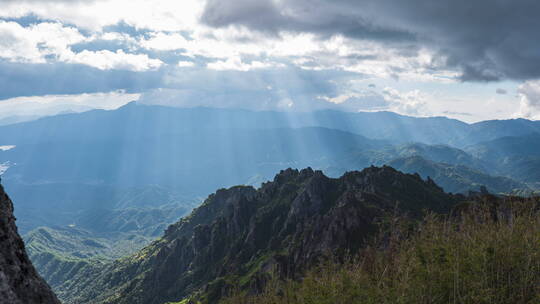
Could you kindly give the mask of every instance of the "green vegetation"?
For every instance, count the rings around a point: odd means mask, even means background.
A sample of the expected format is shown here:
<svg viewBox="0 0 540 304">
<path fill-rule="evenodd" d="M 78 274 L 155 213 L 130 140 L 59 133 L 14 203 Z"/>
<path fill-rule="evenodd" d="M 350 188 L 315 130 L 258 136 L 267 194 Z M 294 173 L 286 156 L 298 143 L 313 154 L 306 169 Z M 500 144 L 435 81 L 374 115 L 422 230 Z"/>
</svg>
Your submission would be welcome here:
<svg viewBox="0 0 540 304">
<path fill-rule="evenodd" d="M 540 224 L 539 199 L 503 201 L 488 197 L 480 204 L 465 204 L 457 209 L 463 210 L 459 216 L 445 217 L 430 214 L 413 230 L 405 229 L 411 225 L 394 225 L 389 233 L 379 238 L 373 245 L 361 250 L 358 256 L 344 263 L 325 262 L 307 272 L 302 280 L 287 280 L 271 279 L 263 292 L 257 295 L 248 295 L 246 291 L 240 292 L 222 301 L 223 304 L 287 304 L 427 303 L 540 303 Z"/>
<path fill-rule="evenodd" d="M 132 191 L 127 195 L 123 195 L 121 202 L 129 208 L 111 210 L 99 209 L 81 211 L 79 215 L 73 220 L 75 224 L 64 227 L 40 227 L 29 232 L 24 237 L 28 254 L 33 264 L 40 274 L 44 278 L 57 294 L 61 295 L 77 277 L 83 277 L 91 273 L 99 272 L 107 264 L 117 259 L 128 256 L 138 251 L 161 235 L 167 226 L 177 220 L 191 208 L 191 203 L 176 203 L 153 208 L 136 207 L 138 202 L 155 202 L 161 198 L 168 198 L 164 195 L 156 195 L 156 191 L 148 191 L 148 187 L 143 191 Z"/>
<path fill-rule="evenodd" d="M 54 288 L 68 281 L 79 272 L 99 267 L 106 263 L 135 252 L 151 242 L 154 238 L 135 233 L 117 233 L 108 237 L 99 237 L 95 233 L 74 227 L 58 228 L 40 227 L 24 236 L 27 251 L 32 262 L 42 277 Z"/>
<path fill-rule="evenodd" d="M 468 167 L 460 165 L 452 165 L 445 163 L 439 163 L 431 161 L 416 155 L 409 157 L 392 160 L 387 164 L 405 173 L 418 173 L 424 178 L 430 177 L 447 192 L 458 193 L 466 193 L 469 191 L 478 191 L 482 186 L 486 187 L 492 193 L 504 193 L 508 194 L 518 192 L 523 195 L 530 195 L 533 191 L 524 183 L 518 182 L 507 177 L 489 175 L 481 171 L 472 169 Z"/>
</svg>

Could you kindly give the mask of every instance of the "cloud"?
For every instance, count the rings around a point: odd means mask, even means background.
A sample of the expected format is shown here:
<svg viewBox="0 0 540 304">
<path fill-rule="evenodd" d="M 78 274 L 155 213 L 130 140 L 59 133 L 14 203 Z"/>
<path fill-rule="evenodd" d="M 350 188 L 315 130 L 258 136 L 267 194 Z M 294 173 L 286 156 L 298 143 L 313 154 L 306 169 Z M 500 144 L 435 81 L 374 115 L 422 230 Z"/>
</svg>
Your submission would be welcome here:
<svg viewBox="0 0 540 304">
<path fill-rule="evenodd" d="M 150 70 L 141 72 L 137 72 L 125 70 L 101 70 L 86 65 L 61 63 L 40 63 L 36 64 L 5 62 L 0 61 L 0 99 L 22 96 L 57 95 L 108 92 L 122 89 L 128 92 L 141 92 L 146 90 L 165 86 L 164 79 L 168 72 L 167 67 L 154 71 Z"/>
<path fill-rule="evenodd" d="M 415 90 L 403 92 L 390 87 L 384 87 L 382 94 L 387 101 L 391 102 L 391 103 L 388 109 L 395 112 L 408 115 L 419 116 L 427 116 L 431 114 L 427 108 L 427 98 L 426 94 L 417 89 Z"/>
<path fill-rule="evenodd" d="M 333 97 L 323 96 L 319 96 L 318 98 L 326 101 L 331 104 L 331 108 L 339 110 L 354 112 L 363 111 L 377 111 L 388 110 L 391 106 L 392 102 L 384 98 L 381 94 L 371 91 L 364 91 L 360 92 L 354 92 L 343 94 Z M 330 107 L 328 104 L 326 107 Z"/>
<path fill-rule="evenodd" d="M 472 114 L 467 112 L 463 112 L 447 111 L 443 111 L 442 113 L 446 115 L 459 116 L 466 116 L 470 117 L 475 116 Z"/>
<path fill-rule="evenodd" d="M 127 93 L 143 93 L 143 102 L 162 102 L 191 106 L 197 105 L 267 109 L 307 110 L 328 108 L 355 111 L 389 110 L 409 115 L 428 115 L 434 113 L 463 116 L 462 107 L 474 115 L 470 120 L 495 117 L 503 118 L 516 111 L 517 100 L 509 94 L 492 95 L 501 86 L 510 92 L 512 85 L 525 82 L 520 93 L 523 115 L 535 116 L 534 95 L 529 80 L 540 79 L 540 43 L 536 37 L 540 22 L 534 13 L 540 4 L 531 0 L 424 1 L 370 0 L 219 0 L 159 0 L 92 0 L 86 1 L 42 0 L 0 1 L 0 99 L 32 95 L 75 95 L 123 90 Z M 513 79 L 504 84 L 463 85 L 461 81 L 496 81 Z"/>
<path fill-rule="evenodd" d="M 518 114 L 519 117 L 524 117 L 530 119 L 540 119 L 540 80 L 533 81 L 528 81 L 518 87 L 518 93 L 520 100 L 520 110 Z"/>
<path fill-rule="evenodd" d="M 122 50 L 117 50 L 115 53 L 107 50 L 93 51 L 85 50 L 79 53 L 74 53 L 69 55 L 64 58 L 65 62 L 84 64 L 103 70 L 116 69 L 122 70 L 139 71 L 156 70 L 163 64 L 162 60 L 149 58 L 148 54 L 130 54 L 126 53 Z"/>
<path fill-rule="evenodd" d="M 248 71 L 256 69 L 266 69 L 274 67 L 284 67 L 284 65 L 282 64 L 271 62 L 252 61 L 248 63 L 242 61 L 241 57 L 232 57 L 225 60 L 221 60 L 214 62 L 208 63 L 207 66 L 209 69 L 221 71 L 228 70 L 244 71 Z"/>
<path fill-rule="evenodd" d="M 279 69 L 254 69 L 246 71 L 230 70 L 221 71 L 192 69 L 178 69 L 167 77 L 163 88 L 149 91 L 143 94 L 140 99 L 141 103 L 191 107 L 199 106 L 240 108 L 256 110 L 280 110 L 303 111 L 332 108 L 333 104 L 318 98 L 327 94 L 335 96 L 339 90 L 337 83 L 356 76 L 348 72 L 326 71 L 309 71 L 291 67 L 284 67 Z"/>
<path fill-rule="evenodd" d="M 499 88 L 497 90 L 496 88 L 496 93 L 500 95 L 505 95 L 507 94 L 507 90 Z"/>
<path fill-rule="evenodd" d="M 182 55 L 198 62 L 200 67 L 206 67 L 216 70 L 241 70 L 271 68 L 280 68 L 283 64 L 296 65 L 302 68 L 316 71 L 325 70 L 343 70 L 360 74 L 368 74 L 375 77 L 407 79 L 421 79 L 425 81 L 447 81 L 455 77 L 455 73 L 434 68 L 436 54 L 428 50 L 409 46 L 405 49 L 394 49 L 386 47 L 381 41 L 360 40 L 343 35 L 329 35 L 322 37 L 318 33 L 304 32 L 281 32 L 277 35 L 269 35 L 241 27 L 230 27 L 219 29 L 209 28 L 194 21 L 171 27 L 167 31 L 162 27 L 150 25 L 159 23 L 158 17 L 171 18 L 165 15 L 165 7 L 174 12 L 174 16 L 181 18 L 177 13 L 178 4 L 171 1 L 161 1 L 159 7 L 149 7 L 147 2 L 135 1 L 129 5 L 136 12 L 140 10 L 153 12 L 137 18 L 121 14 L 118 5 L 124 1 L 101 0 L 96 2 L 64 3 L 58 7 L 57 2 L 45 2 L 40 5 L 36 2 L 19 8 L 25 12 L 49 18 L 58 18 L 61 22 L 74 24 L 84 33 L 82 40 L 71 44 L 65 43 L 61 56 L 55 53 L 53 57 L 64 62 L 88 64 L 101 69 L 114 68 L 138 71 L 154 69 L 160 66 L 159 59 L 164 64 L 176 64 Z M 87 13 L 97 9 L 108 14 L 91 16 Z M 23 14 L 12 8 L 10 17 Z M 45 56 L 40 62 L 51 62 L 53 58 Z M 77 19 L 67 12 L 66 8 L 70 8 Z M 89 27 L 86 20 L 92 20 L 95 24 Z M 246 9 L 255 5 L 247 3 Z M 127 62 L 118 62 L 123 58 Z M 8 13 L 11 7 L 6 7 Z M 190 14 L 196 14 L 197 9 Z M 119 54 L 120 49 L 125 54 Z"/>
<path fill-rule="evenodd" d="M 179 61 L 177 64 L 178 67 L 193 67 L 195 65 L 194 62 L 188 61 Z"/>
<path fill-rule="evenodd" d="M 0 18 L 19 18 L 30 15 L 36 16 L 42 19 L 59 20 L 88 30 L 99 31 L 105 27 L 123 23 L 139 28 L 162 31 L 180 31 L 192 27 L 197 23 L 204 3 L 198 0 L 160 0 L 159 2 L 143 0 L 92 0 L 88 1 L 40 0 L 27 1 L 4 1 L 0 13 Z"/>
<path fill-rule="evenodd" d="M 264 89 L 251 89 L 241 84 L 235 87 L 228 86 L 228 91 L 220 90 L 210 83 L 207 90 L 200 90 L 188 88 L 182 89 L 167 89 L 161 88 L 143 93 L 137 102 L 145 104 L 181 107 L 195 107 L 202 106 L 224 108 L 236 108 L 260 111 L 265 110 L 290 111 L 308 111 L 330 109 L 350 112 L 369 111 L 392 111 L 400 114 L 414 116 L 429 116 L 431 113 L 427 106 L 425 94 L 417 90 L 403 92 L 387 87 L 382 94 L 368 91 L 331 96 L 319 95 L 314 91 L 302 92 L 291 90 L 275 90 L 271 85 Z"/>
<path fill-rule="evenodd" d="M 488 0 L 466 1 L 443 0 L 429 3 L 423 0 L 402 1 L 386 0 L 345 0 L 341 1 L 319 0 L 298 0 L 284 1 L 262 0 L 255 3 L 248 0 L 208 0 L 202 18 L 206 24 L 216 27 L 240 26 L 276 35 L 285 32 L 298 32 L 313 33 L 323 38 L 334 35 L 343 35 L 350 38 L 383 42 L 386 47 L 402 50 L 407 50 L 411 45 L 423 47 L 433 50 L 446 68 L 455 68 L 461 71 L 461 79 L 468 81 L 494 81 L 502 79 L 531 79 L 540 77 L 540 53 L 536 51 L 540 48 L 540 41 L 536 39 L 540 21 L 537 15 L 540 10 L 540 2 L 533 0 L 508 0 L 494 1 Z"/>
<path fill-rule="evenodd" d="M 0 100 L 0 120 L 9 117 L 38 117 L 52 115 L 69 112 L 81 112 L 93 109 L 114 109 L 139 98 L 140 94 L 129 94 L 123 91 L 115 91 L 107 93 L 101 93 L 69 95 L 49 95 L 41 96 L 19 97 L 2 100 Z"/>
<path fill-rule="evenodd" d="M 63 26 L 61 23 L 55 23 L 45 22 L 24 27 L 15 22 L 0 21 L 0 57 L 14 62 L 45 63 L 48 56 L 53 56 L 59 58 L 63 57 L 70 53 L 69 45 L 82 42 L 86 39 L 76 28 Z"/>
<path fill-rule="evenodd" d="M 281 31 L 312 32 L 324 35 L 330 35 L 341 33 L 351 37 L 374 40 L 384 39 L 413 40 L 415 36 L 405 31 L 398 29 L 373 26 L 368 18 L 361 13 L 362 6 L 361 1 L 355 1 L 361 5 L 351 8 L 347 1 L 331 1 L 317 0 L 313 1 L 301 0 L 284 1 L 264 0 L 257 1 L 243 0 L 226 1 L 214 0 L 208 0 L 202 15 L 202 21 L 212 26 L 221 27 L 237 24 L 261 31 L 277 33 Z"/>
<path fill-rule="evenodd" d="M 154 70 L 160 67 L 164 63 L 157 59 L 149 58 L 147 54 L 132 54 L 126 53 L 122 50 L 117 50 L 113 52 L 106 50 L 92 51 L 86 50 L 76 53 L 71 49 L 71 45 L 91 40 L 83 35 L 75 28 L 65 26 L 59 23 L 51 23 L 45 22 L 31 25 L 27 27 L 23 27 L 15 22 L 0 21 L 0 57 L 13 62 L 40 63 L 55 61 L 70 63 L 83 64 L 104 70 L 109 69 L 116 69 L 138 71 Z"/>
</svg>

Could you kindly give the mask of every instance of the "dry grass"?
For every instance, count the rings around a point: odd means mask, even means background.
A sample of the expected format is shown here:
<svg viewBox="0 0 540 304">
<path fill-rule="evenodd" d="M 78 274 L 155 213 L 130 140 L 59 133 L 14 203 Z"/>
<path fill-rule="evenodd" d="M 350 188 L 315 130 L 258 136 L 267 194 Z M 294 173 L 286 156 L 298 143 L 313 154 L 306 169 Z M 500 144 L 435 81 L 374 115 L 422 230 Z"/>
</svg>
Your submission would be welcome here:
<svg viewBox="0 0 540 304">
<path fill-rule="evenodd" d="M 478 204 L 457 217 L 426 216 L 423 222 L 411 233 L 395 224 L 389 235 L 359 253 L 357 257 L 344 263 L 326 262 L 307 272 L 302 281 L 271 280 L 264 293 L 255 296 L 237 293 L 222 302 L 228 304 L 293 304 L 418 303 L 475 303 L 540 303 L 540 214 L 538 210 L 538 200 L 519 200 L 503 202 L 504 208 Z"/>
</svg>

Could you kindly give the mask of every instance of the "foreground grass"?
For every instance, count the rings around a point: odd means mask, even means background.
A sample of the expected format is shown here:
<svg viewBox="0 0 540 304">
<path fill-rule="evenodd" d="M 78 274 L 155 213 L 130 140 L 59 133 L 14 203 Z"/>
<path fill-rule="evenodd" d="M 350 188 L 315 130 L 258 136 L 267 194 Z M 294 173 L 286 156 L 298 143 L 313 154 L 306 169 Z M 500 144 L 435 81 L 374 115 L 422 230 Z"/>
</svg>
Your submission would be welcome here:
<svg viewBox="0 0 540 304">
<path fill-rule="evenodd" d="M 271 279 L 263 293 L 258 295 L 235 294 L 222 302 L 228 304 L 316 304 L 393 303 L 540 303 L 540 214 L 538 210 L 538 200 L 507 201 L 504 208 L 484 205 L 470 208 L 461 216 L 448 218 L 432 215 L 427 216 L 419 227 L 410 232 L 395 225 L 391 233 L 371 247 L 365 249 L 356 258 L 344 263 L 327 262 L 307 272 L 302 281 Z"/>
</svg>

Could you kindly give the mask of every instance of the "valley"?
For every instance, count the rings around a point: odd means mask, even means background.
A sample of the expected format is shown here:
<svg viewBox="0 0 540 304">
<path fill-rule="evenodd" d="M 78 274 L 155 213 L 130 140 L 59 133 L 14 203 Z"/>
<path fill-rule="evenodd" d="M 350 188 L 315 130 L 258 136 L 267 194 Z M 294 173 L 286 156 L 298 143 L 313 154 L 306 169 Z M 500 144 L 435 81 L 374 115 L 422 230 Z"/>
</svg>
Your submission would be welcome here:
<svg viewBox="0 0 540 304">
<path fill-rule="evenodd" d="M 333 178 L 346 178 L 353 171 L 372 166 L 388 165 L 405 173 L 417 174 L 418 181 L 426 180 L 440 186 L 439 191 L 465 195 L 485 190 L 497 194 L 531 196 L 538 192 L 535 160 L 538 150 L 533 147 L 540 135 L 533 133 L 523 136 L 522 128 L 494 127 L 489 137 L 475 135 L 480 125 L 458 124 L 457 134 L 444 132 L 444 128 L 457 122 L 441 118 L 428 119 L 405 117 L 387 113 L 354 114 L 325 111 L 286 117 L 277 112 L 252 112 L 247 117 L 244 110 L 181 109 L 131 104 L 116 110 L 61 115 L 24 123 L 0 127 L 1 145 L 14 147 L 0 151 L 0 163 L 9 164 L 1 178 L 17 203 L 15 210 L 29 255 L 38 270 L 65 303 L 82 303 L 99 296 L 82 287 L 88 285 L 94 290 L 103 290 L 100 282 L 110 284 L 111 277 L 95 276 L 153 264 L 155 260 L 136 262 L 143 257 L 156 255 L 170 234 L 174 223 L 181 219 L 197 218 L 203 198 L 216 189 L 240 185 L 249 186 L 239 192 L 249 200 L 259 191 L 265 191 L 265 181 L 284 168 L 312 168 Z M 204 286 L 219 286 L 232 278 L 223 278 L 216 272 L 210 277 L 198 278 L 196 273 L 209 273 L 205 268 L 175 283 L 182 286 L 179 293 L 158 292 L 165 295 L 164 300 L 173 301 L 197 292 Z M 280 259 L 265 252 L 248 252 L 249 259 L 236 262 L 253 265 L 236 274 L 238 279 L 248 285 L 257 268 Z M 129 275 L 119 275 L 117 285 L 99 297 L 103 303 L 112 303 L 112 295 L 136 284 L 146 284 L 144 279 L 130 282 L 131 270 Z M 392 120 L 375 131 L 373 125 L 365 129 L 366 121 L 371 123 L 382 118 Z M 217 220 L 223 210 L 214 215 L 206 214 L 205 225 Z M 148 120 L 149 128 L 129 124 L 140 119 Z M 419 135 L 414 129 L 423 129 L 428 124 L 429 134 Z M 497 122 L 504 125 L 527 123 L 517 120 Z M 397 125 L 405 122 L 408 127 L 395 134 Z M 366 222 L 362 234 L 376 229 Z M 370 189 L 368 197 L 372 200 L 381 195 Z M 381 216 L 391 209 L 388 201 L 385 212 L 370 210 Z M 412 212 L 412 198 L 417 194 L 411 194 L 411 203 L 406 204 L 407 212 Z M 531 121 L 528 128 L 535 131 L 538 125 Z M 125 301 L 136 303 L 137 294 Z M 455 203 L 459 199 L 448 196 L 447 200 Z M 299 173 L 288 174 L 315 174 L 304 170 Z M 233 256 L 220 257 L 232 262 Z M 407 199 L 392 197 L 402 203 Z M 202 206 L 213 200 L 211 195 Z M 184 285 L 193 280 L 199 284 Z M 453 203 L 446 203 L 447 212 Z M 186 217 L 195 207 L 195 214 Z M 345 244 L 333 244 L 337 249 Z M 193 262 L 180 262 L 188 266 Z"/>
</svg>

